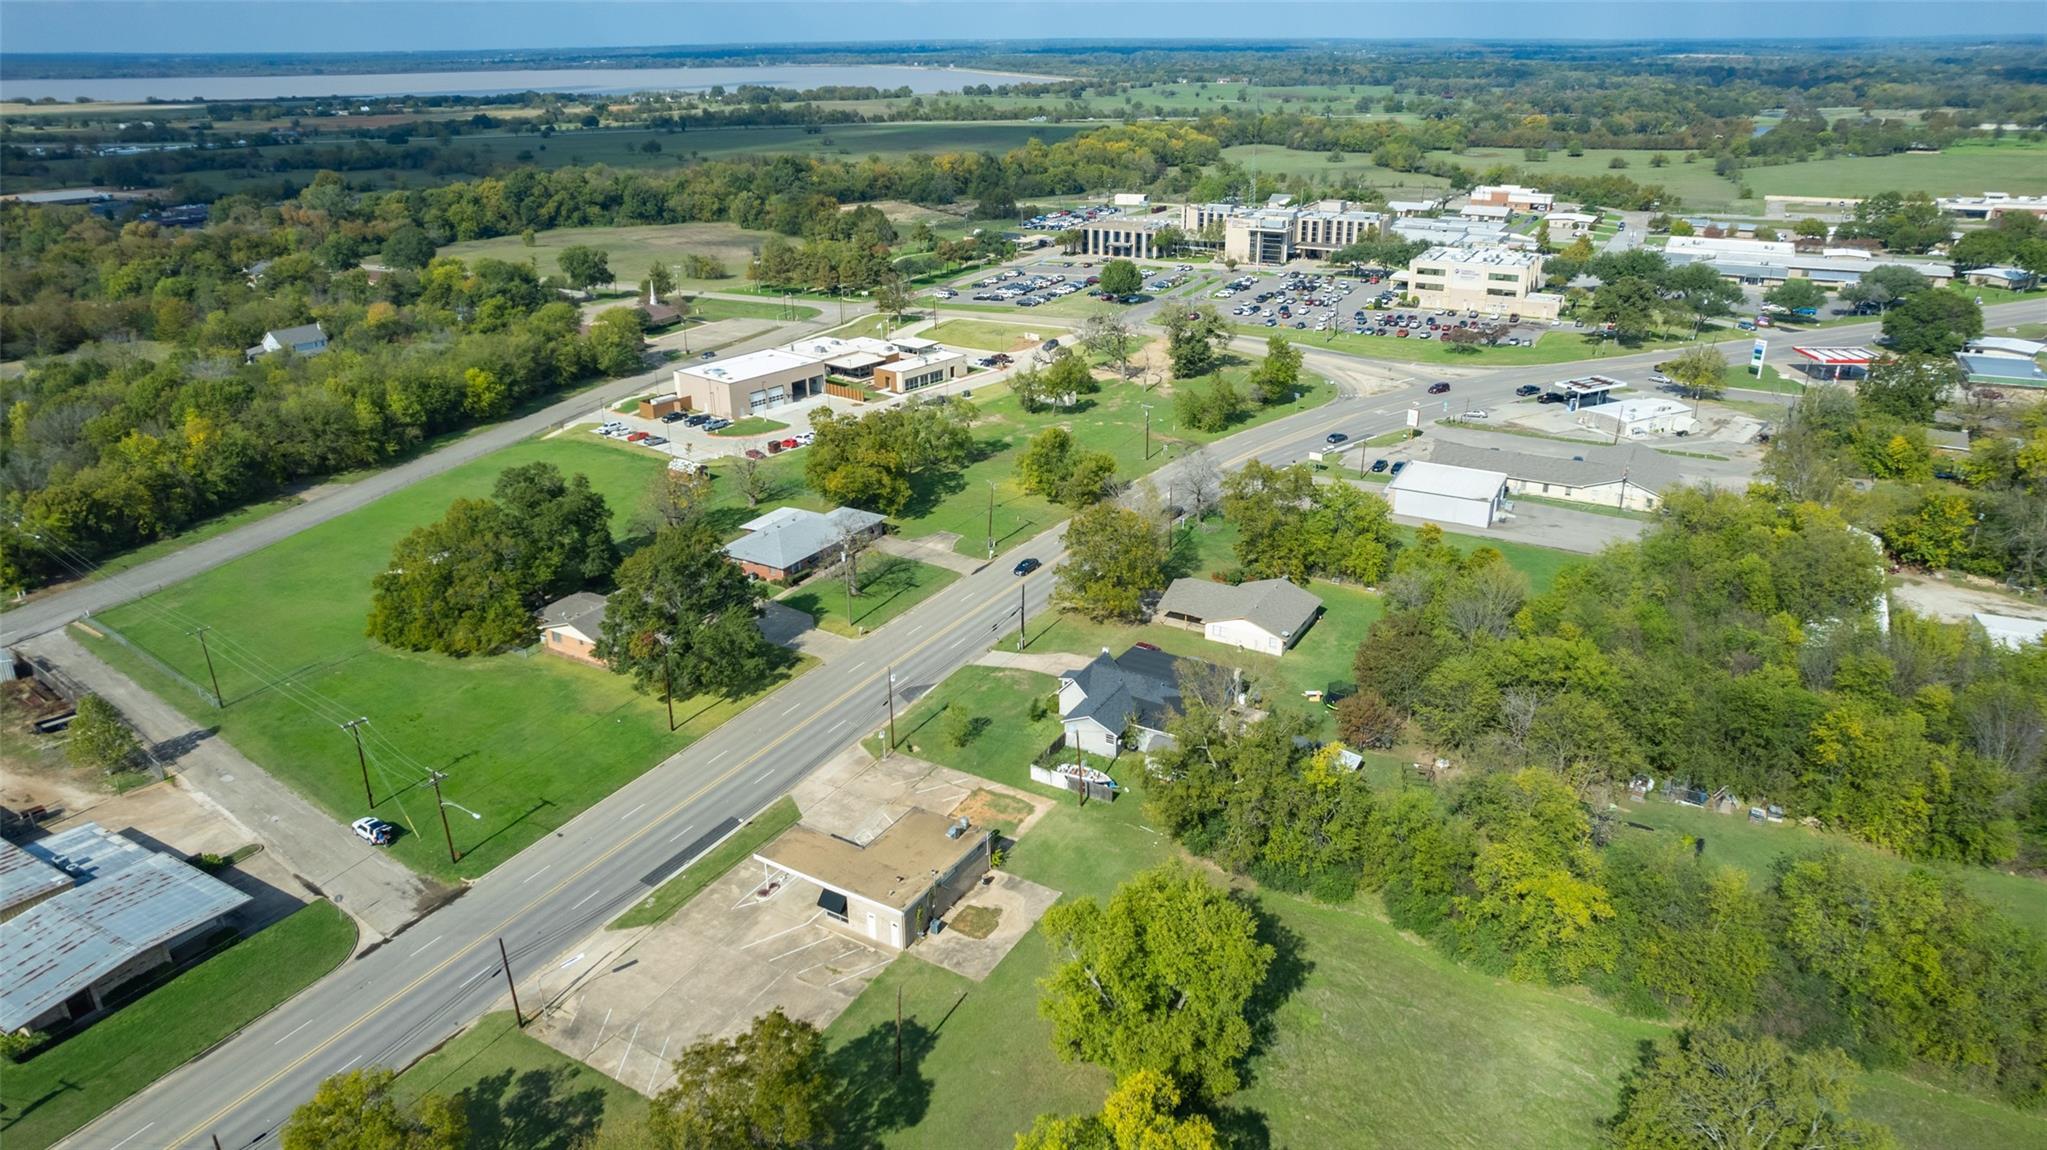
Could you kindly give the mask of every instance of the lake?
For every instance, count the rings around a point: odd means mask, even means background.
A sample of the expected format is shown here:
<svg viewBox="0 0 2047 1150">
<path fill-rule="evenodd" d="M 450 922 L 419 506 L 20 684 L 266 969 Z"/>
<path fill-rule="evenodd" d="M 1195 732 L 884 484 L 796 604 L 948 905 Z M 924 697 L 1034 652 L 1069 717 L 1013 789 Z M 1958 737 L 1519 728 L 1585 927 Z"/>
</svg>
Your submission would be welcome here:
<svg viewBox="0 0 2047 1150">
<path fill-rule="evenodd" d="M 744 84 L 799 88 L 835 86 L 907 87 L 919 94 L 956 90 L 971 85 L 1051 80 L 1057 77 L 900 65 L 769 65 L 600 69 L 547 69 L 330 75 L 131 77 L 12 81 L 0 76 L 0 101 L 30 101 L 50 97 L 67 103 L 81 97 L 103 103 L 137 103 L 145 101 L 238 101 L 320 96 L 383 97 L 406 95 L 489 95 L 528 90 L 604 94 L 652 90 L 699 91 L 719 84 L 731 89 Z"/>
</svg>

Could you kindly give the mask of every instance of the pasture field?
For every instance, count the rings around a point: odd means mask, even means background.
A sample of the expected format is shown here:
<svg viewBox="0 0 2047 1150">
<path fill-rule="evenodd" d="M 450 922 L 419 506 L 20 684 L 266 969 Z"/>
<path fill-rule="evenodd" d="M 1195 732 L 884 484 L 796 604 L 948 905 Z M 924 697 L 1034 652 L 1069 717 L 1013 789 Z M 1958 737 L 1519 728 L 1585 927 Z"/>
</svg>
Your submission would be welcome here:
<svg viewBox="0 0 2047 1150">
<path fill-rule="evenodd" d="M 1290 149 L 1261 145 L 1238 145 L 1223 149 L 1224 156 L 1254 173 L 1284 176 L 1298 175 L 1348 181 L 1360 180 L 1373 186 L 1391 198 L 1444 194 L 1448 188 L 1448 180 L 1423 173 L 1397 171 L 1376 164 L 1368 153 L 1346 153 L 1341 161 L 1331 161 L 1327 152 Z"/>
<path fill-rule="evenodd" d="M 95 651 L 205 727 L 215 727 L 240 750 L 344 823 L 367 812 L 353 741 L 338 723 L 367 715 L 364 740 L 377 814 L 403 828 L 392 852 L 415 869 L 447 879 L 480 875 L 744 708 L 751 699 L 697 698 L 675 702 L 682 729 L 671 735 L 659 698 L 636 693 L 625 677 L 529 648 L 499 655 L 461 659 L 388 649 L 364 637 L 373 576 L 384 569 L 396 541 L 414 527 L 438 519 L 454 498 L 486 495 L 501 469 L 546 461 L 568 474 L 584 473 L 614 509 L 614 533 L 624 536 L 662 457 L 584 436 L 564 435 L 509 447 L 179 584 L 95 617 L 94 627 L 115 630 L 148 654 L 80 632 Z M 460 863 L 449 862 L 426 771 L 446 771 L 445 796 L 483 817 L 451 820 Z M 196 685 L 207 681 L 206 658 L 189 632 L 204 623 L 227 707 L 220 711 Z M 174 668 L 176 680 L 148 657 Z"/>
<path fill-rule="evenodd" d="M 559 274 L 557 259 L 563 248 L 586 245 L 604 250 L 616 283 L 639 283 L 656 262 L 670 266 L 671 272 L 687 253 L 718 259 L 730 274 L 722 279 L 681 281 L 685 287 L 714 291 L 744 290 L 752 286 L 745 276 L 746 267 L 770 232 L 745 230 L 727 222 L 666 225 L 564 228 L 537 232 L 531 248 L 518 235 L 459 242 L 442 247 L 438 254 L 472 261 L 483 257 L 519 263 L 532 259 L 541 276 Z"/>
<path fill-rule="evenodd" d="M 1669 164 L 1659 169 L 1650 165 L 1654 150 L 1618 149 L 1587 149 L 1582 156 L 1569 156 L 1564 149 L 1551 149 L 1543 161 L 1527 161 L 1519 148 L 1471 148 L 1461 153 L 1431 153 L 1435 157 L 1477 170 L 1501 163 L 1519 168 L 1533 177 L 1532 184 L 1539 187 L 1544 173 L 1578 177 L 1619 175 L 1643 184 L 1659 184 L 1680 197 L 1686 210 L 1725 210 L 1735 201 L 1736 183 L 1716 174 L 1711 162 L 1703 159 L 1686 164 L 1683 151 L 1664 151 Z M 1627 162 L 1626 169 L 1611 169 L 1610 162 L 1617 158 Z"/>
<path fill-rule="evenodd" d="M 2020 194 L 2047 194 L 2047 143 L 2007 140 L 1960 143 L 1937 153 L 1823 159 L 1778 166 L 1759 166 L 1745 170 L 1741 176 L 1757 194 L 1866 196 L 1885 191 L 1922 191 L 1936 196 L 1976 194 L 1991 190 Z"/>
</svg>

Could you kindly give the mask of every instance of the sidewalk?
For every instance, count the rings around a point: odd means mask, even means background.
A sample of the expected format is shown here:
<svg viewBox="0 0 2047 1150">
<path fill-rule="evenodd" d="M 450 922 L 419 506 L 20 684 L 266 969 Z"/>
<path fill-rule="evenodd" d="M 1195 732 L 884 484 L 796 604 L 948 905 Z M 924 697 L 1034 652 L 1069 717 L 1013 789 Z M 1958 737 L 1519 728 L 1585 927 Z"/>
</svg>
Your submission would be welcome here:
<svg viewBox="0 0 2047 1150">
<path fill-rule="evenodd" d="M 973 665 L 1034 671 L 1057 677 L 1086 665 L 1091 657 L 1059 652 L 1020 652 L 992 649 L 974 657 Z"/>
<path fill-rule="evenodd" d="M 266 854 L 281 861 L 297 878 L 351 914 L 364 927 L 359 946 L 383 941 L 443 901 L 451 889 L 422 877 L 355 837 L 349 829 L 255 765 L 216 733 L 196 729 L 189 719 L 94 656 L 63 630 L 55 630 L 22 645 L 31 653 L 47 659 L 87 688 L 116 704 L 146 742 L 157 745 L 172 743 L 183 748 L 170 765 L 185 787 L 203 802 L 223 811 L 263 842 Z"/>
</svg>

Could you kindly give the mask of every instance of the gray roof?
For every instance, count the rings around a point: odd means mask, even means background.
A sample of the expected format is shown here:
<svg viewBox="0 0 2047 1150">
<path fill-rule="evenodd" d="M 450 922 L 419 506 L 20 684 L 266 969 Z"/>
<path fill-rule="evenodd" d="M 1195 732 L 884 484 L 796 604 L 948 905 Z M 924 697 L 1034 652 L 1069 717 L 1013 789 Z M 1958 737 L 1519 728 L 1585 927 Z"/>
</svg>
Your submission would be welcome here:
<svg viewBox="0 0 2047 1150">
<path fill-rule="evenodd" d="M 2025 386 L 2047 386 L 2047 371 L 2043 371 L 2035 362 L 2006 355 L 1958 353 L 1955 358 L 1966 373 L 1973 379 L 1991 380 Z"/>
<path fill-rule="evenodd" d="M 545 605 L 541 612 L 543 628 L 569 626 L 594 639 L 600 631 L 608 601 L 605 597 L 592 592 L 583 591 L 569 595 Z"/>
<path fill-rule="evenodd" d="M 321 342 L 326 339 L 325 333 L 318 323 L 312 323 L 266 332 L 267 336 L 274 337 L 276 341 L 288 347 L 306 343 Z"/>
<path fill-rule="evenodd" d="M 1968 431 L 1961 429 L 1949 430 L 1945 429 L 1929 428 L 1924 432 L 1929 446 L 1935 449 L 1965 452 L 1969 450 L 1970 442 Z"/>
<path fill-rule="evenodd" d="M 1206 622 L 1242 619 L 1277 637 L 1293 637 L 1311 624 L 1322 604 L 1315 595 L 1285 579 L 1270 579 L 1247 582 L 1234 586 L 1205 579 L 1183 578 L 1174 580 L 1158 603 L 1158 613 L 1176 613 Z"/>
<path fill-rule="evenodd" d="M 0 840 L 0 916 L 16 907 L 72 886 L 73 879 L 63 871 L 10 842 Z"/>
<path fill-rule="evenodd" d="M 1574 445 L 1574 454 L 1582 455 L 1584 460 L 1437 440 L 1431 450 L 1431 461 L 1448 465 L 1505 472 L 1512 480 L 1577 487 L 1619 482 L 1624 472 L 1630 483 L 1661 493 L 1683 482 L 1682 473 L 1670 458 L 1650 449 L 1633 446 Z"/>
<path fill-rule="evenodd" d="M 1133 714 L 1143 728 L 1162 731 L 1168 718 L 1182 708 L 1176 668 L 1181 660 L 1163 652 L 1134 647 L 1113 658 L 1106 649 L 1086 666 L 1060 676 L 1080 687 L 1083 698 L 1061 716 L 1063 720 L 1091 718 L 1110 730 L 1120 730 Z"/>
<path fill-rule="evenodd" d="M 870 531 L 884 522 L 883 515 L 844 506 L 823 514 L 799 508 L 784 507 L 746 524 L 751 533 L 726 545 L 725 550 L 730 558 L 777 570 L 787 570 L 799 566 L 837 543 L 843 535 Z"/>
<path fill-rule="evenodd" d="M 169 855 L 160 854 L 89 822 L 25 847 L 27 852 L 73 876 L 78 886 L 35 905 L 9 921 L 0 935 L 0 1029 L 13 1030 L 31 1023 L 74 994 L 156 946 L 171 942 L 251 901 L 251 897 Z"/>
</svg>

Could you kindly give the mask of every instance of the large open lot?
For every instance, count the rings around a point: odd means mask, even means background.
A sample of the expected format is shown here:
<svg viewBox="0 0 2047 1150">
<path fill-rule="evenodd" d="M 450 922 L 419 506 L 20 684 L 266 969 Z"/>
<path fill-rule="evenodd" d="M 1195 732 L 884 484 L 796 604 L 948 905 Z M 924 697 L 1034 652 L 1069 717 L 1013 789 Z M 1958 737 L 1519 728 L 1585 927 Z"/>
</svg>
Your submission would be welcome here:
<svg viewBox="0 0 2047 1150">
<path fill-rule="evenodd" d="M 119 632 L 141 650 L 85 635 L 97 653 L 206 727 L 216 726 L 237 748 L 344 822 L 366 813 L 353 742 L 337 723 L 367 715 L 364 744 L 379 814 L 406 829 L 392 849 L 408 866 L 444 877 L 481 874 L 744 707 L 745 701 L 704 698 L 676 702 L 682 730 L 670 735 L 662 706 L 610 672 L 529 649 L 490 657 L 459 659 L 385 649 L 364 637 L 372 576 L 385 568 L 394 542 L 412 527 L 439 518 L 453 498 L 485 495 L 501 469 L 530 462 L 549 461 L 568 474 L 583 473 L 610 502 L 620 536 L 660 464 L 660 457 L 580 436 L 518 444 L 102 616 L 92 625 Z M 483 817 L 453 819 L 461 863 L 450 864 L 424 776 L 430 768 L 448 772 L 445 795 Z M 205 657 L 191 631 L 204 624 L 227 708 L 219 712 L 195 685 L 207 682 Z M 182 682 L 150 662 L 152 658 L 176 670 Z"/>
<path fill-rule="evenodd" d="M 613 227 L 562 228 L 536 233 L 534 245 L 528 248 L 519 235 L 456 243 L 442 248 L 439 254 L 470 260 L 488 257 L 517 263 L 532 258 L 542 275 L 558 274 L 556 260 L 561 250 L 575 245 L 596 247 L 608 253 L 608 263 L 618 283 L 637 283 L 655 262 L 668 265 L 672 272 L 685 254 L 703 255 L 720 261 L 731 275 L 727 280 L 686 280 L 689 285 L 713 290 L 750 287 L 750 282 L 744 278 L 747 265 L 769 233 L 747 230 L 728 223 L 694 223 L 690 224 Z"/>
</svg>

